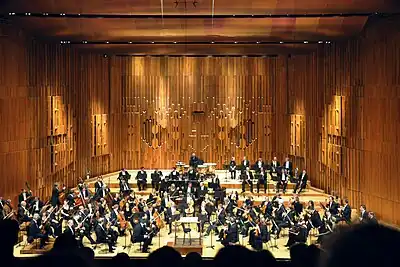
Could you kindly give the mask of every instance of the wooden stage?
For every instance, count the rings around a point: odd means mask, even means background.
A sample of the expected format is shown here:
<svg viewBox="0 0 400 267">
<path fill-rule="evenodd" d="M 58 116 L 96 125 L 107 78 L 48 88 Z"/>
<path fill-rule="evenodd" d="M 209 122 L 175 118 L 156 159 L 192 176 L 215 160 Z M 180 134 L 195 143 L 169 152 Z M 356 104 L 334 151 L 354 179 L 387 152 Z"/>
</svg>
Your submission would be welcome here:
<svg viewBox="0 0 400 267">
<path fill-rule="evenodd" d="M 150 252 L 166 245 L 174 247 L 182 253 L 193 251 L 201 252 L 202 256 L 207 257 L 214 257 L 219 249 L 223 247 L 219 242 L 216 242 L 217 236 L 212 236 L 202 237 L 202 243 L 194 242 L 190 248 L 187 242 L 174 245 L 175 237 L 174 231 L 168 236 L 168 227 L 164 227 L 160 232 L 153 240 Z M 84 245 L 94 248 L 95 255 L 99 257 L 111 257 L 121 252 L 125 252 L 132 257 L 147 257 L 148 253 L 141 253 L 139 250 L 139 244 L 130 244 L 130 237 L 128 232 L 126 237 L 118 237 L 117 248 L 114 253 L 108 253 L 108 247 L 105 245 L 94 247 L 85 237 Z M 276 241 L 277 248 L 269 247 L 276 244 L 264 244 L 264 248 L 270 250 L 276 258 L 285 259 L 289 259 L 289 250 L 284 246 L 287 241 L 287 230 L 282 230 L 282 237 Z M 240 200 L 243 200 L 246 195 L 250 194 L 247 190 L 245 194 L 241 194 L 241 183 L 237 180 L 232 180 L 226 176 L 226 171 L 221 171 L 217 170 L 216 173 L 220 180 L 221 186 L 226 188 L 227 192 L 236 191 L 240 194 Z M 308 185 L 307 189 L 301 194 L 300 199 L 305 205 L 309 200 L 313 200 L 317 209 L 319 208 L 319 202 L 323 202 L 329 197 L 321 191 Z M 16 257 L 30 257 L 42 253 L 34 248 L 28 248 L 21 243 L 16 246 L 14 253 Z M 103 176 L 104 182 L 109 185 L 113 193 L 118 192 L 119 188 L 117 179 L 118 173 L 113 173 Z M 275 182 L 268 182 L 268 190 L 267 194 L 259 192 L 261 194 L 253 193 L 256 206 L 267 195 L 272 197 L 275 193 Z M 137 171 L 129 171 L 132 176 L 131 181 L 131 185 L 136 194 L 145 196 L 151 193 L 151 185 L 149 184 L 146 191 L 138 192 L 136 186 L 136 181 L 135 179 Z M 286 204 L 292 195 L 294 184 L 289 183 L 287 192 L 283 197 Z M 193 240 L 199 240 L 199 234 L 197 231 L 197 226 L 193 225 L 191 235 Z M 182 228 L 177 226 L 177 233 L 178 241 L 182 241 L 183 235 Z M 244 238 L 240 237 L 240 244 L 250 248 L 248 244 L 248 237 Z M 88 180 L 89 188 L 94 190 L 94 186 L 95 178 Z M 307 240 L 313 243 L 316 239 L 313 235 Z M 148 182 L 150 182 L 150 174 L 152 171 L 148 170 Z M 162 170 L 165 176 L 170 171 Z M 215 250 L 209 247 L 214 244 Z M 27 252 L 31 252 L 31 254 L 24 254 Z M 208 224 L 206 224 L 205 229 L 207 228 Z M 94 232 L 92 237 L 95 238 Z"/>
</svg>

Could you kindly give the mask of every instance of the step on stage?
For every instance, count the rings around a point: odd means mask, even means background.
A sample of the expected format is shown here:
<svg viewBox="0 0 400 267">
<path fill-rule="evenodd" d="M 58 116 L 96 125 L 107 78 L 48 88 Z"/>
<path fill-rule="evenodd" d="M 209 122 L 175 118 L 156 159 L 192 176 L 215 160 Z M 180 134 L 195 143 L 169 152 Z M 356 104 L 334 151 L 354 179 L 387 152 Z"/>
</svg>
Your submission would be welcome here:
<svg viewBox="0 0 400 267">
<path fill-rule="evenodd" d="M 173 247 L 183 255 L 193 251 L 200 253 L 204 257 L 214 257 L 219 249 L 223 247 L 221 243 L 215 241 L 219 238 L 213 234 L 207 236 L 203 236 L 198 233 L 196 225 L 190 225 L 191 231 L 191 245 L 187 235 L 183 241 L 184 233 L 181 227 L 176 227 L 169 236 L 167 227 L 162 228 L 157 236 L 153 238 L 153 243 L 149 248 L 150 253 L 155 250 L 166 245 Z M 275 183 L 268 178 L 268 190 L 265 194 L 262 187 L 259 194 L 256 193 L 256 185 L 254 185 L 253 193 L 251 194 L 247 185 L 245 194 L 241 194 L 241 182 L 238 180 L 231 180 L 229 174 L 224 170 L 216 170 L 215 174 L 219 177 L 220 181 L 221 187 L 226 188 L 226 192 L 228 193 L 237 191 L 240 195 L 240 200 L 243 201 L 246 195 L 253 195 L 255 205 L 259 205 L 265 196 L 271 196 L 275 195 Z M 117 243 L 117 248 L 113 253 L 109 253 L 103 245 L 93 246 L 85 237 L 83 241 L 84 245 L 93 248 L 95 253 L 96 257 L 112 257 L 121 252 L 125 252 L 132 257 L 147 257 L 149 253 L 141 253 L 139 249 L 139 244 L 130 244 L 130 237 L 129 230 L 126 237 L 119 237 Z M 288 238 L 287 230 L 282 230 L 281 238 L 276 241 L 277 248 L 273 247 L 275 244 L 275 239 L 272 245 L 268 243 L 264 244 L 264 249 L 269 249 L 276 258 L 285 259 L 290 258 L 289 251 L 285 246 Z M 300 197 L 300 201 L 306 204 L 309 200 L 313 200 L 317 209 L 319 209 L 319 203 L 324 202 L 328 197 L 322 190 L 311 187 L 309 183 L 306 190 L 301 193 Z M 39 250 L 37 244 L 25 245 L 23 241 L 15 247 L 14 254 L 18 257 L 28 257 L 42 254 L 46 251 L 52 249 L 52 243 L 46 246 L 45 250 Z M 148 183 L 146 191 L 138 192 L 135 178 L 138 170 L 127 170 L 131 175 L 130 185 L 137 195 L 141 195 L 145 197 L 151 193 L 150 175 L 154 170 L 146 170 L 148 177 Z M 119 192 L 118 172 L 103 175 L 103 180 L 110 188 L 112 193 Z M 295 185 L 289 182 L 286 194 L 282 196 L 287 206 Z M 97 178 L 92 178 L 86 181 L 90 189 L 94 191 L 94 184 Z M 239 244 L 251 248 L 248 244 L 248 237 L 244 238 L 240 237 Z M 312 243 L 315 242 L 316 238 L 313 234 L 307 241 Z M 164 175 L 168 175 L 171 170 L 161 170 Z M 208 225 L 207 223 L 204 228 L 207 229 Z M 91 234 L 95 239 L 95 233 Z"/>
</svg>

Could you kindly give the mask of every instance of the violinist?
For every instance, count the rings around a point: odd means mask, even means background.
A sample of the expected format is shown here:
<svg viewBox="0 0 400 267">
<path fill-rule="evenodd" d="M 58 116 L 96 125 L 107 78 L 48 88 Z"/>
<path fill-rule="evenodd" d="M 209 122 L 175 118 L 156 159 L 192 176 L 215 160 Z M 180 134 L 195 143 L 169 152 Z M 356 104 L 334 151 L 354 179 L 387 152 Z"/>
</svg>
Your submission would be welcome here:
<svg viewBox="0 0 400 267">
<path fill-rule="evenodd" d="M 304 219 L 297 224 L 292 227 L 289 231 L 289 237 L 285 247 L 290 247 L 294 244 L 299 243 L 306 243 L 308 233 L 306 225 L 304 221 Z"/>
<path fill-rule="evenodd" d="M 161 177 L 163 176 L 162 172 L 157 169 L 155 169 L 153 173 L 151 175 L 151 181 L 152 187 L 154 190 L 159 191 L 160 189 Z"/>
<path fill-rule="evenodd" d="M 236 179 L 236 164 L 235 157 L 232 157 L 230 162 L 229 165 L 229 171 L 231 175 L 231 179 Z"/>
<path fill-rule="evenodd" d="M 41 231 L 41 227 L 42 228 L 39 222 L 40 216 L 37 212 L 33 216 L 33 217 L 29 226 L 28 235 L 28 243 L 32 243 L 34 240 L 39 238 L 40 240 L 40 244 L 39 248 L 42 249 L 43 249 L 48 239 L 48 237 L 46 233 Z M 20 203 L 22 204 L 24 201 Z"/>
<path fill-rule="evenodd" d="M 24 201 L 22 201 L 18 209 L 18 217 L 17 215 L 18 220 L 20 223 L 27 222 L 31 221 L 32 217 L 32 216 L 26 206 L 27 206 L 26 202 Z"/>
<path fill-rule="evenodd" d="M 133 236 L 132 234 L 131 239 L 132 243 L 143 242 L 142 251 L 143 253 L 147 253 L 148 252 L 148 248 L 152 241 L 152 238 L 147 229 L 146 224 L 146 215 L 144 215 L 141 222 L 137 223 L 134 227 L 133 232 Z"/>
<path fill-rule="evenodd" d="M 330 196 L 329 199 L 328 203 L 326 207 L 326 210 L 330 212 L 330 214 L 334 216 L 338 215 L 339 211 L 339 204 L 336 202 L 335 201 L 333 196 Z"/>
<path fill-rule="evenodd" d="M 70 218 L 70 212 L 71 206 L 70 208 L 69 204 L 67 200 L 65 200 L 62 208 L 61 209 L 61 218 L 64 220 L 68 220 L 66 221 L 70 220 L 71 216 Z"/>
<path fill-rule="evenodd" d="M 349 203 L 348 199 L 344 199 L 345 205 L 343 206 L 344 207 L 339 209 L 340 213 L 339 221 L 344 221 L 348 224 L 352 223 L 351 222 L 351 213 L 352 211 L 350 206 Z"/>
<path fill-rule="evenodd" d="M 139 191 L 146 190 L 147 184 L 147 174 L 143 167 L 142 166 L 140 170 L 137 174 L 137 177 L 136 175 L 138 189 Z"/>
<path fill-rule="evenodd" d="M 219 235 L 220 240 L 221 244 L 225 246 L 235 243 L 239 241 L 238 235 L 238 231 L 236 223 L 234 219 L 235 218 L 232 218 L 226 222 L 223 229 L 221 231 Z"/>
<path fill-rule="evenodd" d="M 78 188 L 80 192 L 80 196 L 84 201 L 88 201 L 90 198 L 90 192 L 89 192 L 87 184 L 82 181 L 79 185 L 78 183 Z"/>
<path fill-rule="evenodd" d="M 113 231 L 110 224 L 105 222 L 103 218 L 100 218 L 100 219 L 95 229 L 96 239 L 97 243 L 104 243 L 108 244 L 110 254 L 114 252 L 114 246 L 116 243 L 115 237 L 113 235 Z"/>
<path fill-rule="evenodd" d="M 82 226 L 80 229 L 79 233 L 82 239 L 85 237 L 92 243 L 90 244 L 95 244 L 95 242 L 91 236 L 91 231 L 92 227 L 90 220 L 90 215 L 89 211 L 85 210 L 83 206 L 80 206 L 79 209 L 78 218 L 76 221 L 77 224 Z"/>
<path fill-rule="evenodd" d="M 165 220 L 165 221 L 169 226 L 169 230 L 168 234 L 169 236 L 172 232 L 172 223 L 179 217 L 178 212 L 176 208 L 176 204 L 172 201 L 171 201 L 167 204 L 166 209 L 164 214 Z"/>
<path fill-rule="evenodd" d="M 262 185 L 264 189 L 264 193 L 268 192 L 267 191 L 267 177 L 263 167 L 262 166 L 259 170 L 259 173 L 257 174 L 258 178 L 257 185 L 257 193 L 259 193 L 260 187 Z"/>
</svg>

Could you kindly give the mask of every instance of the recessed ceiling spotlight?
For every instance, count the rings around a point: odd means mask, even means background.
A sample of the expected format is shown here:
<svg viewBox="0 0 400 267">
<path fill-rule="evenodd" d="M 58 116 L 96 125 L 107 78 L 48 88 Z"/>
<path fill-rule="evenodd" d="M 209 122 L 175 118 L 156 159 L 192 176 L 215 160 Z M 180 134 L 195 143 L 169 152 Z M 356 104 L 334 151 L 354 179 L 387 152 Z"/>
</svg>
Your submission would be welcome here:
<svg viewBox="0 0 400 267">
<path fill-rule="evenodd" d="M 309 43 L 307 42 L 309 41 L 304 41 L 305 44 Z"/>
<path fill-rule="evenodd" d="M 281 41 L 280 40 L 280 44 L 283 44 L 285 42 Z"/>
<path fill-rule="evenodd" d="M 261 42 L 258 41 L 255 43 L 259 44 Z"/>
<path fill-rule="evenodd" d="M 236 41 L 233 43 L 237 44 L 239 42 Z"/>
<path fill-rule="evenodd" d="M 213 44 L 214 44 L 214 41 L 210 42 Z"/>
<path fill-rule="evenodd" d="M 60 16 L 65 16 L 65 13 L 60 13 Z"/>
<path fill-rule="evenodd" d="M 132 44 L 131 40 L 129 43 L 130 44 Z"/>
<path fill-rule="evenodd" d="M 328 44 L 332 43 L 330 41 L 326 41 L 327 45 Z"/>
<path fill-rule="evenodd" d="M 322 41 L 318 41 L 319 44 L 322 44 L 324 42 Z"/>
<path fill-rule="evenodd" d="M 44 16 L 47 16 L 49 14 L 47 13 L 43 13 Z"/>
<path fill-rule="evenodd" d="M 153 42 L 155 41 L 151 42 L 153 44 L 156 42 Z"/>
<path fill-rule="evenodd" d="M 88 44 L 87 43 L 86 39 L 85 41 L 83 41 L 84 44 Z"/>
<path fill-rule="evenodd" d="M 30 16 L 32 14 L 30 13 L 25 13 L 26 16 Z"/>
<path fill-rule="evenodd" d="M 233 16 L 234 17 L 235 17 L 234 13 Z"/>
<path fill-rule="evenodd" d="M 15 15 L 15 13 L 13 12 L 11 13 L 8 14 L 10 15 Z"/>
<path fill-rule="evenodd" d="M 177 42 L 174 42 L 175 45 Z"/>
</svg>

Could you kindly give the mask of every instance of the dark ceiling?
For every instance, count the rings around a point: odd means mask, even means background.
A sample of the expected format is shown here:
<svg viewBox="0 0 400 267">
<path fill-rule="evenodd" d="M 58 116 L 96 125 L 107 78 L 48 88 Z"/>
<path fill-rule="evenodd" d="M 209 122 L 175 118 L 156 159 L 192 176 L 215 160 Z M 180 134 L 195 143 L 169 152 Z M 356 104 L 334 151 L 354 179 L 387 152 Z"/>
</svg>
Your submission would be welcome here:
<svg viewBox="0 0 400 267">
<path fill-rule="evenodd" d="M 357 0 L 257 0 L 250 1 L 238 0 L 167 0 L 39 0 L 33 1 L 12 0 L 3 2 L 1 9 L 12 15 L 6 17 L 35 36 L 59 42 L 68 41 L 81 49 L 93 49 L 99 52 L 126 54 L 260 54 L 303 53 L 314 49 L 318 41 L 328 42 L 350 37 L 360 33 L 371 14 L 376 12 L 383 13 L 399 11 L 399 1 Z M 155 17 L 138 18 L 137 15 L 147 15 Z M 272 18 L 260 16 L 273 14 Z"/>
</svg>

